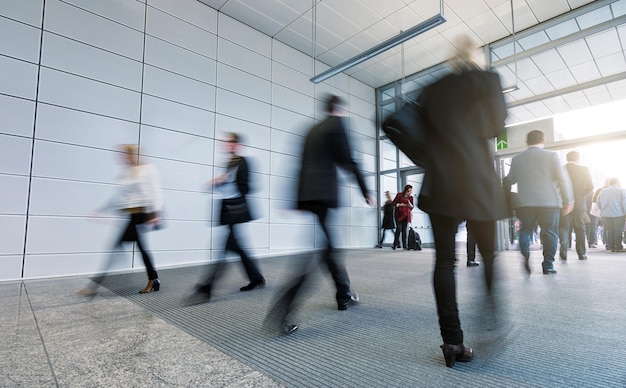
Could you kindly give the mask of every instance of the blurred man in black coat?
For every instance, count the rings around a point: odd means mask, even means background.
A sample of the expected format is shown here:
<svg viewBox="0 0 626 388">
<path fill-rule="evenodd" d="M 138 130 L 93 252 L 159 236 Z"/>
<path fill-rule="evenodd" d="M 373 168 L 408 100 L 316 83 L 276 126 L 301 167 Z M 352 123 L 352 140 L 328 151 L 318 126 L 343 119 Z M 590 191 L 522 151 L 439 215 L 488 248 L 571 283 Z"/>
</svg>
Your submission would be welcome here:
<svg viewBox="0 0 626 388">
<path fill-rule="evenodd" d="M 333 94 L 325 99 L 327 118 L 312 128 L 305 140 L 302 159 L 297 197 L 297 209 L 308 211 L 316 215 L 328 243 L 322 253 L 321 261 L 327 266 L 337 288 L 336 299 L 339 310 L 347 310 L 349 306 L 358 302 L 358 296 L 350 290 L 350 281 L 344 265 L 337 257 L 326 222 L 329 209 L 338 207 L 338 189 L 337 166 L 353 174 L 367 203 L 371 205 L 375 203 L 374 198 L 369 195 L 362 175 L 351 155 L 348 139 L 342 120 L 344 114 L 342 100 Z M 277 302 L 268 315 L 270 324 L 278 322 L 282 334 L 289 334 L 297 329 L 296 325 L 287 321 L 294 308 L 295 301 L 308 277 L 309 271 L 306 267 L 294 279 L 281 294 Z"/>
</svg>

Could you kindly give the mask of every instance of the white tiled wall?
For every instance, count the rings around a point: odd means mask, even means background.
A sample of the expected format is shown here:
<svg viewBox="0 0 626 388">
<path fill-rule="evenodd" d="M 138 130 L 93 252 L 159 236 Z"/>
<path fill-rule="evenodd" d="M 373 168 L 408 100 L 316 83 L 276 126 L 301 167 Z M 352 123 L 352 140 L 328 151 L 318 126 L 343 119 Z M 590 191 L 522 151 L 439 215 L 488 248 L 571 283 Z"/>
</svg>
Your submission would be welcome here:
<svg viewBox="0 0 626 388">
<path fill-rule="evenodd" d="M 321 117 L 319 96 L 327 92 L 338 94 L 349 103 L 350 117 L 346 120 L 353 149 L 372 191 L 375 187 L 375 90 L 343 74 L 316 86 L 309 81 L 314 69 L 321 72 L 326 66 L 297 51 L 195 0 L 45 0 L 25 0 L 0 2 L 0 222 L 0 280 L 95 273 L 105 265 L 123 220 L 114 213 L 95 213 L 113 197 L 120 168 L 118 146 L 125 143 L 139 144 L 145 160 L 160 169 L 165 203 L 166 228 L 146 235 L 158 268 L 204 262 L 218 256 L 227 231 L 216 222 L 220 197 L 205 184 L 222 170 L 226 157 L 219 141 L 226 132 L 235 131 L 245 136 L 244 154 L 250 158 L 252 191 L 250 198 L 256 220 L 241 227 L 248 249 L 259 257 L 310 249 L 321 244 L 321 233 L 312 216 L 293 210 L 301 146 L 306 132 Z M 332 211 L 331 223 L 336 245 L 346 247 L 370 247 L 376 242 L 378 210 L 367 207 L 353 179 L 341 173 L 340 189 L 342 208 Z M 121 271 L 144 266 L 128 245 L 112 269 Z"/>
</svg>

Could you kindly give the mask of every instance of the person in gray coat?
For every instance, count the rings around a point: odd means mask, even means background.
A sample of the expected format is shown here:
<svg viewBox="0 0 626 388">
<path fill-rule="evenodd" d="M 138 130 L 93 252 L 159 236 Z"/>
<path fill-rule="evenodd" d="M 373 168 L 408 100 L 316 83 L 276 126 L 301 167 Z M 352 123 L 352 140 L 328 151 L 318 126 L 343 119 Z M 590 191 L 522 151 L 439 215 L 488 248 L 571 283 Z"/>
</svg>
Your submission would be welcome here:
<svg viewBox="0 0 626 388">
<path fill-rule="evenodd" d="M 561 165 L 557 153 L 543 149 L 545 142 L 545 134 L 538 130 L 532 130 L 527 135 L 527 149 L 512 159 L 510 170 L 503 182 L 506 191 L 512 194 L 510 204 L 521 224 L 519 240 L 520 250 L 524 258 L 524 267 L 530 275 L 530 238 L 536 223 L 541 228 L 541 240 L 543 244 L 543 259 L 542 266 L 544 274 L 555 274 L 554 261 L 558 246 L 558 229 L 560 214 L 567 215 L 574 209 L 574 197 L 571 182 Z M 517 184 L 517 193 L 511 193 L 513 184 Z"/>
<path fill-rule="evenodd" d="M 602 189 L 597 199 L 597 204 L 600 209 L 605 227 L 607 230 L 607 238 L 606 247 L 613 252 L 623 252 L 622 237 L 624 229 L 624 223 L 626 211 L 626 191 L 621 188 L 620 181 L 616 178 L 611 178 L 608 182 L 609 187 Z"/>
</svg>

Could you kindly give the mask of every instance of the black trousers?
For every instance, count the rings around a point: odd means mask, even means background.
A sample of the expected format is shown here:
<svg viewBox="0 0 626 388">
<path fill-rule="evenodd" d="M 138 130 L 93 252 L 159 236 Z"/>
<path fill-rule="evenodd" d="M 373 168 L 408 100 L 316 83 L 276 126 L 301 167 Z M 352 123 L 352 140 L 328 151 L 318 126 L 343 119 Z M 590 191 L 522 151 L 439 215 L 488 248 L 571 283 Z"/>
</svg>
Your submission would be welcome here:
<svg viewBox="0 0 626 388">
<path fill-rule="evenodd" d="M 227 238 L 224 251 L 231 251 L 240 256 L 243 265 L 250 282 L 259 282 L 264 280 L 262 275 L 255 260 L 248 255 L 240 245 L 237 230 L 237 224 L 228 224 L 229 230 L 229 234 Z M 211 264 L 209 267 L 206 285 L 212 285 L 220 279 L 223 273 L 226 264 L 222 257 L 216 262 Z"/>
<path fill-rule="evenodd" d="M 321 255 L 320 261 L 326 266 L 331 275 L 336 287 L 336 299 L 339 305 L 346 302 L 351 298 L 349 277 L 344 264 L 339 258 L 337 253 L 332 243 L 332 239 L 326 224 L 327 219 L 328 207 L 322 204 L 312 203 L 313 204 L 300 205 L 301 209 L 310 211 L 316 215 L 319 220 L 322 230 L 326 238 L 327 244 Z M 295 310 L 298 297 L 302 292 L 303 288 L 314 269 L 310 264 L 314 260 L 306 260 L 300 267 L 296 269 L 296 275 L 279 294 L 277 301 L 272 308 L 269 315 L 274 318 L 283 321 Z"/>
<path fill-rule="evenodd" d="M 459 318 L 456 294 L 455 266 L 456 262 L 456 245 L 455 238 L 458 226 L 462 220 L 431 214 L 430 218 L 433 231 L 436 253 L 436 258 L 433 276 L 433 283 L 441 334 L 444 343 L 457 345 L 463 343 L 463 334 Z M 483 260 L 484 273 L 487 290 L 491 293 L 493 281 L 493 263 L 495 255 L 495 241 L 496 221 L 477 221 L 467 220 L 467 224 L 473 233 Z"/>
<path fill-rule="evenodd" d="M 396 220 L 396 225 L 397 227 L 395 233 L 394 242 L 394 246 L 398 247 L 402 246 L 402 248 L 407 248 L 407 235 L 408 219 L 406 218 L 402 220 Z M 402 239 L 402 244 L 400 244 L 399 240 L 400 234 Z"/>
<path fill-rule="evenodd" d="M 145 266 L 149 280 L 153 280 L 158 278 L 157 272 L 154 266 L 151 254 L 145 249 L 145 245 L 143 241 L 142 233 L 139 229 L 142 224 L 146 223 L 148 215 L 144 213 L 135 213 L 130 215 L 128 222 L 124 230 L 114 245 L 113 251 L 104 269 L 98 276 L 93 279 L 96 283 L 100 284 L 111 266 L 117 255 L 121 250 L 125 242 L 134 242 L 139 250 Z"/>
</svg>

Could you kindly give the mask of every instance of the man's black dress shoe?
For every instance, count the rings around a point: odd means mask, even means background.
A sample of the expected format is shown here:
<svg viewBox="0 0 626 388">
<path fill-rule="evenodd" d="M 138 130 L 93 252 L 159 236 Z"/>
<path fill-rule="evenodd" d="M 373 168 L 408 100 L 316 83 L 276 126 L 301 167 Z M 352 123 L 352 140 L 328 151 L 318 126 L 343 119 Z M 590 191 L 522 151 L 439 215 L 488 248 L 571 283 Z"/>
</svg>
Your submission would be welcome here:
<svg viewBox="0 0 626 388">
<path fill-rule="evenodd" d="M 350 298 L 343 302 L 338 303 L 338 310 L 342 310 L 340 311 L 346 310 L 351 306 L 356 305 L 361 301 L 356 293 L 351 293 Z"/>
<path fill-rule="evenodd" d="M 549 275 L 550 274 L 555 274 L 558 272 L 555 269 L 551 268 L 549 269 L 543 269 L 543 274 Z"/>
<path fill-rule="evenodd" d="M 467 260 L 467 267 L 472 267 L 479 266 L 479 263 L 473 260 L 469 260 L 468 262 Z"/>
<path fill-rule="evenodd" d="M 294 324 L 283 324 L 282 329 L 281 328 L 282 335 L 288 335 L 294 332 L 298 329 L 298 326 Z"/>
<path fill-rule="evenodd" d="M 261 288 L 265 286 L 265 279 L 262 278 L 261 280 L 251 282 L 247 285 L 240 288 L 240 291 L 248 291 L 252 290 L 257 287 L 259 287 Z"/>
<path fill-rule="evenodd" d="M 587 260 L 587 256 L 585 255 L 583 255 L 579 257 L 579 260 Z"/>
</svg>

